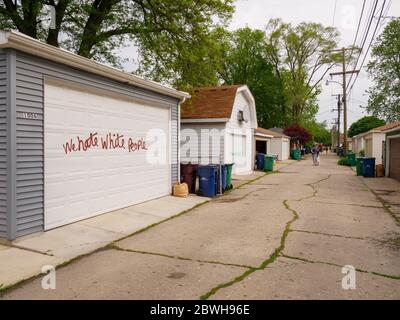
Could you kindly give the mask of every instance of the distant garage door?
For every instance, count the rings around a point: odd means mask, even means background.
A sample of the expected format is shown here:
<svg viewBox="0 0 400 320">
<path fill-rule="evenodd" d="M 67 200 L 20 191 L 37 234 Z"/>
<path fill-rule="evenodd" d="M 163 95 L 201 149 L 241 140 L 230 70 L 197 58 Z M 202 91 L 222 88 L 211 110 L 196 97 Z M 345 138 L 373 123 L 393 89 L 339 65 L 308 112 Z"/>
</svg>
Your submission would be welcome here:
<svg viewBox="0 0 400 320">
<path fill-rule="evenodd" d="M 394 179 L 400 181 L 400 138 L 396 138 L 394 139 L 390 139 L 390 146 L 389 144 L 390 152 L 390 157 L 389 162 L 390 160 L 389 169 L 389 176 Z"/>
<path fill-rule="evenodd" d="M 284 161 L 289 159 L 289 141 L 285 140 L 282 140 L 282 160 Z"/>
<path fill-rule="evenodd" d="M 71 87 L 46 83 L 45 93 L 45 229 L 49 229 L 169 194 L 170 189 L 169 142 L 169 116 L 170 112 L 167 108 L 146 105 L 118 96 L 107 95 L 102 92 L 83 90 Z M 145 139 L 150 131 L 158 138 L 150 139 L 157 142 L 157 153 L 164 156 L 165 162 L 162 156 L 150 158 L 148 154 L 151 142 Z"/>
</svg>

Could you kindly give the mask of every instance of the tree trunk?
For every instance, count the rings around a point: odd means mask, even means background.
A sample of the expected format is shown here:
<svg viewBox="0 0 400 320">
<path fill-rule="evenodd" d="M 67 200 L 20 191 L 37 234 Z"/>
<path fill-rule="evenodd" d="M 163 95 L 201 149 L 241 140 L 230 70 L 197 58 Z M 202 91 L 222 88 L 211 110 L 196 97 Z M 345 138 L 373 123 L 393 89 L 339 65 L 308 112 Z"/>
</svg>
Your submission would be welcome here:
<svg viewBox="0 0 400 320">
<path fill-rule="evenodd" d="M 64 18 L 66 9 L 68 4 L 69 4 L 70 0 L 59 0 L 58 4 L 54 5 L 55 9 L 55 28 L 53 29 L 49 29 L 48 37 L 47 38 L 46 42 L 51 45 L 58 47 L 59 45 L 58 37 L 61 29 L 61 25 Z"/>
<path fill-rule="evenodd" d="M 95 0 L 92 5 L 92 9 L 84 29 L 80 46 L 78 52 L 79 55 L 86 57 L 91 57 L 91 51 L 93 47 L 97 43 L 97 39 L 98 33 L 101 29 L 102 23 L 106 17 L 110 12 L 113 6 L 121 0 Z"/>
</svg>

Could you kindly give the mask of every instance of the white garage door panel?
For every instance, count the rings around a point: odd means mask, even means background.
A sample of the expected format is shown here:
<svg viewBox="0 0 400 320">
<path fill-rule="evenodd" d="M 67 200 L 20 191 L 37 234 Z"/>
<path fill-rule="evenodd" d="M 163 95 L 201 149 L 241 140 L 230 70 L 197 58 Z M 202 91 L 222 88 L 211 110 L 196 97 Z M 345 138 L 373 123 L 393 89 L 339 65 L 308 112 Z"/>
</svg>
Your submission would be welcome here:
<svg viewBox="0 0 400 320">
<path fill-rule="evenodd" d="M 161 107 L 146 106 L 139 103 L 75 89 L 53 85 L 46 85 L 45 90 L 45 228 L 48 229 L 166 195 L 170 193 L 169 136 L 169 110 Z M 96 132 L 101 145 L 101 137 L 105 137 L 108 133 L 118 133 L 124 136 L 126 149 L 117 149 L 107 150 L 96 148 L 66 154 L 63 147 L 71 138 L 76 142 L 78 136 L 85 139 Z M 145 138 L 150 129 L 162 130 L 165 134 L 165 143 L 161 144 L 160 152 L 166 155 L 167 162 L 153 164 L 146 160 L 146 150 L 129 152 L 126 145 L 130 137 L 135 141 Z M 149 149 L 151 141 L 146 141 Z"/>
<path fill-rule="evenodd" d="M 287 160 L 289 157 L 289 145 L 288 141 L 283 141 L 282 144 L 282 149 L 283 147 L 282 154 L 282 160 Z"/>
</svg>

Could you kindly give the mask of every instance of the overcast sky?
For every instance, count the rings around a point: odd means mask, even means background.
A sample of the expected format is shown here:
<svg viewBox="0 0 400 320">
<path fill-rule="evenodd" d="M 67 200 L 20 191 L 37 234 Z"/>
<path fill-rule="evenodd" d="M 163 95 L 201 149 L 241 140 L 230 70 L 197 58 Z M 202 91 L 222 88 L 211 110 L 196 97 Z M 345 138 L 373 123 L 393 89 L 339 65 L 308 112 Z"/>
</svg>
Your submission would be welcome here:
<svg viewBox="0 0 400 320">
<path fill-rule="evenodd" d="M 264 29 L 269 19 L 274 18 L 280 18 L 287 22 L 295 24 L 305 21 L 311 21 L 337 27 L 341 34 L 341 41 L 340 46 L 348 46 L 352 45 L 355 37 L 360 16 L 363 5 L 363 0 L 237 0 L 236 5 L 236 12 L 230 27 L 232 30 L 247 26 L 253 28 Z M 357 120 L 364 115 L 363 110 L 360 105 L 365 106 L 369 98 L 364 95 L 370 84 L 367 73 L 363 70 L 358 79 L 349 100 L 348 125 Z M 330 95 L 341 93 L 341 85 L 333 84 L 326 88 L 324 80 L 324 90 L 320 97 L 320 108 L 317 118 L 320 121 L 326 120 L 330 127 L 333 119 L 337 117 L 337 112 L 331 114 L 331 110 L 336 107 L 335 97 Z M 392 0 L 387 16 L 400 16 L 400 0 Z M 373 0 L 367 0 L 365 9 L 364 18 L 359 37 L 363 34 L 365 24 Z M 379 16 L 378 11 L 385 0 L 379 0 L 378 9 L 376 15 Z M 373 34 L 373 27 L 369 33 Z M 342 81 L 338 78 L 333 80 Z M 382 25 L 380 32 L 384 29 Z M 342 71 L 338 69 L 332 71 Z M 389 4 L 390 0 L 386 2 Z"/>
</svg>

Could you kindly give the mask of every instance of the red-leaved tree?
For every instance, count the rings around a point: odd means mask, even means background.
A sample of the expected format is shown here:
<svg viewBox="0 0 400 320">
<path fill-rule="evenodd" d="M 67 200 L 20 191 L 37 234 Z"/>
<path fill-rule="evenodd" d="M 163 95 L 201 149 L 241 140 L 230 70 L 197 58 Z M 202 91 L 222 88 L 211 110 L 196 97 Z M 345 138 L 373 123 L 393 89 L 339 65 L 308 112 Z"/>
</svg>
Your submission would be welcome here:
<svg viewBox="0 0 400 320">
<path fill-rule="evenodd" d="M 293 144 L 298 148 L 305 145 L 305 144 L 313 139 L 312 135 L 308 130 L 301 126 L 297 124 L 294 124 L 284 129 L 284 134 L 290 137 L 291 139 L 292 144 Z"/>
</svg>

